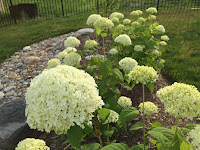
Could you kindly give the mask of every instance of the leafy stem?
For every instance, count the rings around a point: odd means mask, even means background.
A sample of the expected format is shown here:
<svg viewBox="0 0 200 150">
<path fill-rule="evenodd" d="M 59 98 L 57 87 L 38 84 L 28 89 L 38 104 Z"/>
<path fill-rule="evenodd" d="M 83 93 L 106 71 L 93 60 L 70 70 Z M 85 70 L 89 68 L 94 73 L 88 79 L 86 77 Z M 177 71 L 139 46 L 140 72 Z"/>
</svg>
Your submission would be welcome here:
<svg viewBox="0 0 200 150">
<path fill-rule="evenodd" d="M 142 84 L 143 94 L 143 131 L 144 145 L 144 150 L 145 150 L 145 121 L 144 108 L 144 103 L 145 97 L 144 84 Z"/>
</svg>

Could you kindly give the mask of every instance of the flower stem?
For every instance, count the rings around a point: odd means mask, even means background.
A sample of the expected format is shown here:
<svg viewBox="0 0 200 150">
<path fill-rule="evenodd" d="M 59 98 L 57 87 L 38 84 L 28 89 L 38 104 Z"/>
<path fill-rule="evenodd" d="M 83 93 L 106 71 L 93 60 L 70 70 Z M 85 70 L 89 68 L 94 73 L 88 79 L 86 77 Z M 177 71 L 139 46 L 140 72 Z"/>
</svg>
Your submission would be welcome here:
<svg viewBox="0 0 200 150">
<path fill-rule="evenodd" d="M 144 145 L 144 150 L 145 150 L 145 142 L 146 144 L 145 139 L 145 121 L 144 108 L 144 103 L 145 97 L 144 84 L 142 84 L 143 92 L 143 131 Z"/>
<path fill-rule="evenodd" d="M 104 41 L 104 36 L 103 38 L 103 45 L 104 57 L 104 61 L 105 59 L 105 54 Z"/>
<path fill-rule="evenodd" d="M 99 137 L 99 141 L 102 149 L 103 145 L 102 140 L 100 135 Z"/>
<path fill-rule="evenodd" d="M 107 144 L 109 144 L 109 137 L 107 135 Z M 109 124 L 108 122 L 107 129 L 109 132 Z"/>
<path fill-rule="evenodd" d="M 72 145 L 70 144 L 63 149 L 65 150 L 70 146 Z"/>
</svg>

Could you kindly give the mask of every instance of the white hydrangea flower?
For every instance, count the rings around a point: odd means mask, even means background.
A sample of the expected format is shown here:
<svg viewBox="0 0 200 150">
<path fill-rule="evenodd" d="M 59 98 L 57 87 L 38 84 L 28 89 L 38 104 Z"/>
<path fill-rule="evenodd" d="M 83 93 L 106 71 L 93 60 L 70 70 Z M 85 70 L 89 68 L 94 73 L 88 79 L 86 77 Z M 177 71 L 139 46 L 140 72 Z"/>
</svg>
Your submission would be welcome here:
<svg viewBox="0 0 200 150">
<path fill-rule="evenodd" d="M 105 122 L 101 124 L 113 123 L 116 123 L 117 122 L 119 118 L 119 114 L 116 112 L 112 110 L 110 110 L 110 114 L 109 115 L 105 121 Z M 99 118 L 99 116 L 97 116 L 99 121 L 101 122 Z"/>
<path fill-rule="evenodd" d="M 128 57 L 124 57 L 126 58 L 121 59 L 119 62 L 120 67 L 126 72 L 128 73 L 132 70 L 133 70 L 134 67 L 138 65 L 137 61 L 135 59 Z"/>
<path fill-rule="evenodd" d="M 54 131 L 58 134 L 66 134 L 68 129 L 76 124 L 82 128 L 84 128 L 84 123 L 92 124 L 91 119 L 92 121 L 93 114 L 97 109 L 101 108 L 104 103 L 99 94 L 94 78 L 84 71 L 75 68 L 70 66 L 64 65 L 59 66 L 51 69 L 45 70 L 39 75 L 34 78 L 31 82 L 30 86 L 27 91 L 25 96 L 26 98 L 26 110 L 27 122 L 31 129 L 36 129 L 40 131 L 46 131 L 48 134 L 50 131 Z"/>
<path fill-rule="evenodd" d="M 78 50 L 76 48 L 72 47 L 67 47 L 64 51 L 68 53 L 72 52 L 76 52 Z"/>
<path fill-rule="evenodd" d="M 150 14 L 154 14 L 157 13 L 157 9 L 155 7 L 151 7 L 147 9 L 146 12 Z"/>
<path fill-rule="evenodd" d="M 166 46 L 168 44 L 164 41 L 161 41 L 160 44 L 162 46 Z"/>
<path fill-rule="evenodd" d="M 157 50 L 153 50 L 151 53 L 154 55 L 159 56 L 160 54 L 161 53 Z"/>
<path fill-rule="evenodd" d="M 138 11 L 133 11 L 129 14 L 134 17 L 138 17 L 139 15 Z"/>
<path fill-rule="evenodd" d="M 107 18 L 102 17 L 100 18 L 99 19 L 95 21 L 94 25 L 95 27 L 100 29 L 103 30 L 111 29 L 114 25 L 112 21 L 111 20 Z"/>
<path fill-rule="evenodd" d="M 64 64 L 71 66 L 75 66 L 80 64 L 81 58 L 81 57 L 78 53 L 72 52 L 70 53 L 66 56 L 64 60 Z"/>
<path fill-rule="evenodd" d="M 159 63 L 164 64 L 165 62 L 165 60 L 164 59 L 160 59 Z"/>
<path fill-rule="evenodd" d="M 123 96 L 121 96 L 120 98 L 119 96 L 118 103 L 122 108 L 126 108 L 131 107 L 132 103 L 131 99 L 127 97 Z"/>
<path fill-rule="evenodd" d="M 101 15 L 97 14 L 93 14 L 89 16 L 87 20 L 87 24 L 89 25 L 93 25 L 95 21 L 99 19 L 100 17 L 101 19 Z"/>
<path fill-rule="evenodd" d="M 139 17 L 137 21 L 141 23 L 145 22 L 145 19 L 143 17 Z"/>
<path fill-rule="evenodd" d="M 136 10 L 140 16 L 141 15 L 144 13 L 140 10 Z"/>
<path fill-rule="evenodd" d="M 64 45 L 67 49 L 67 47 L 74 47 L 79 45 L 80 43 L 80 41 L 75 37 L 69 37 L 64 41 Z"/>
<path fill-rule="evenodd" d="M 162 35 L 164 36 L 161 36 L 161 40 L 166 41 L 170 40 L 168 39 L 170 38 L 166 35 Z"/>
<path fill-rule="evenodd" d="M 116 55 L 118 52 L 119 51 L 115 48 L 112 48 L 108 53 L 112 55 Z"/>
<path fill-rule="evenodd" d="M 111 20 L 115 25 L 119 23 L 119 19 L 117 17 L 113 17 Z"/>
<path fill-rule="evenodd" d="M 22 141 L 20 141 L 15 149 L 16 150 L 49 150 L 51 149 L 47 146 L 46 145 L 45 141 L 38 139 L 31 138 L 27 138 Z"/>
<path fill-rule="evenodd" d="M 59 59 L 55 58 L 50 60 L 49 60 L 47 64 L 48 68 L 48 69 L 53 68 L 61 64 Z"/>
<path fill-rule="evenodd" d="M 65 51 L 60 52 L 58 55 L 58 59 L 61 60 L 62 60 L 69 54 Z"/>
<path fill-rule="evenodd" d="M 186 118 L 191 119 L 200 115 L 200 108 L 199 110 L 200 102 L 200 93 L 195 86 L 190 85 L 181 83 L 176 83 L 176 82 L 170 86 L 167 86 L 157 91 L 157 95 L 162 103 L 164 104 L 165 110 L 167 112 L 171 115 L 174 116 L 179 116 L 183 118 L 185 117 Z"/>
<path fill-rule="evenodd" d="M 109 17 L 111 19 L 115 17 L 117 17 L 119 19 L 123 19 L 124 17 L 124 15 L 123 14 L 118 12 L 116 12 L 112 13 Z"/>
<path fill-rule="evenodd" d="M 134 27 L 141 25 L 138 23 L 140 22 L 135 21 L 131 23 L 131 26 Z"/>
<path fill-rule="evenodd" d="M 114 41 L 117 43 L 123 44 L 123 45 L 127 46 L 132 44 L 130 37 L 126 34 L 122 34 L 120 35 L 117 37 L 116 37 Z"/>
<path fill-rule="evenodd" d="M 139 65 L 133 68 L 133 69 L 128 75 L 130 79 L 136 82 L 136 84 L 141 83 L 145 85 L 145 84 L 149 83 L 156 82 L 156 81 L 158 77 L 157 73 L 153 67 L 143 66 L 139 66 Z"/>
<path fill-rule="evenodd" d="M 123 22 L 124 25 L 129 25 L 131 22 L 132 21 L 128 19 L 124 19 Z"/>
<path fill-rule="evenodd" d="M 118 30 L 124 30 L 125 28 L 126 27 L 122 24 L 120 24 L 115 28 Z"/>
<path fill-rule="evenodd" d="M 155 15 L 151 15 L 150 19 L 152 20 L 156 20 L 156 16 Z"/>
<path fill-rule="evenodd" d="M 140 45 L 135 45 L 134 50 L 134 51 L 138 52 L 142 52 L 143 51 L 143 47 Z"/>
<path fill-rule="evenodd" d="M 158 108 L 154 103 L 150 102 L 144 102 L 144 115 L 151 115 L 155 113 L 158 113 Z M 142 114 L 143 112 L 143 103 L 140 103 L 139 108 L 141 109 L 139 109 Z"/>
<path fill-rule="evenodd" d="M 94 40 L 89 40 L 85 41 L 85 43 L 84 48 L 89 49 L 93 49 L 97 47 L 98 45 L 98 43 Z"/>
<path fill-rule="evenodd" d="M 165 29 L 163 25 L 159 25 L 155 27 L 157 30 L 163 33 L 165 33 Z"/>
<path fill-rule="evenodd" d="M 189 142 L 191 138 L 191 144 L 195 150 L 200 150 L 200 137 L 199 139 L 200 135 L 200 125 L 196 125 L 196 127 L 189 132 L 187 138 Z"/>
</svg>

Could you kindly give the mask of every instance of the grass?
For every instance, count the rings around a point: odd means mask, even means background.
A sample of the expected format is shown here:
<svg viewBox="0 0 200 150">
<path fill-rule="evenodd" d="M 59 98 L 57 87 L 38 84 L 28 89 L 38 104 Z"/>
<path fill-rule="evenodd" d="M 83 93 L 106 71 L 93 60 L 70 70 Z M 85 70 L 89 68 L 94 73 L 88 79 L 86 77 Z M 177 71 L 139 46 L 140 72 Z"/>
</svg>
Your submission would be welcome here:
<svg viewBox="0 0 200 150">
<path fill-rule="evenodd" d="M 54 19 L 44 20 L 37 20 L 26 23 L 23 23 L 11 26 L 5 27 L 0 29 L 0 63 L 2 63 L 5 59 L 10 57 L 12 55 L 17 51 L 21 49 L 25 46 L 45 39 L 48 38 L 67 33 L 77 30 L 81 28 L 87 27 L 86 24 L 86 20 L 89 15 L 90 14 L 83 14 L 81 15 L 72 16 Z"/>
</svg>

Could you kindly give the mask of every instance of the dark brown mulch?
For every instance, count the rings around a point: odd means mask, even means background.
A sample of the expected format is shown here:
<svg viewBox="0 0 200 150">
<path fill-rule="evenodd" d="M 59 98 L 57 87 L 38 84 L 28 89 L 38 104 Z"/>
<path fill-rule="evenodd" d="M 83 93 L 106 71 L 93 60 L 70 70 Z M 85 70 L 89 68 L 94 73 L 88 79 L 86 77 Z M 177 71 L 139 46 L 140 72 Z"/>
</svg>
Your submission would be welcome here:
<svg viewBox="0 0 200 150">
<path fill-rule="evenodd" d="M 169 85 L 169 82 L 162 76 L 164 75 L 159 74 L 159 77 L 155 84 L 155 86 L 153 94 L 151 94 L 149 90 L 145 87 L 145 101 L 150 101 L 157 105 L 159 109 L 158 113 L 151 116 L 151 123 L 157 121 L 158 121 L 164 125 L 165 127 L 169 128 L 173 125 L 174 125 L 175 118 L 168 115 L 170 114 L 166 113 L 165 112 L 164 107 L 156 95 L 156 93 L 159 89 Z M 129 130 L 126 132 L 122 131 L 117 138 L 117 142 L 121 142 L 125 143 L 130 146 L 131 146 L 144 143 L 143 142 L 142 129 L 135 131 L 129 131 Z M 39 138 L 45 139 L 47 145 L 51 147 L 51 150 L 62 150 L 68 145 L 62 145 L 63 140 L 62 140 L 54 133 L 53 132 L 49 134 L 44 133 L 35 131 L 33 136 Z M 134 107 L 138 108 L 138 106 L 142 101 L 142 85 L 139 84 L 134 87 L 132 91 L 129 91 L 123 90 L 122 95 L 131 98 Z M 89 39 L 95 39 L 97 35 L 93 34 L 88 34 L 90 35 L 83 35 L 78 37 L 82 44 L 76 49 L 82 50 L 84 46 L 85 41 Z M 128 128 L 129 128 L 134 124 L 139 121 L 143 122 L 142 121 L 142 115 L 140 114 L 136 119 L 127 123 Z M 180 127 L 184 126 L 189 123 L 195 123 L 187 119 L 181 119 L 180 122 Z M 86 139 L 87 140 L 82 143 L 98 142 L 98 139 L 95 138 L 91 139 L 86 138 Z M 100 42 L 101 47 L 102 45 L 102 38 L 99 37 L 98 39 Z M 103 54 L 103 50 L 99 48 L 99 54 Z M 82 64 L 85 65 L 87 61 L 82 61 Z M 152 150 L 156 149 L 155 147 L 151 146 Z M 106 52 L 108 52 L 109 48 L 110 47 L 106 48 Z M 111 40 L 111 37 L 106 38 Z M 68 148 L 66 149 L 70 149 L 72 148 Z"/>
</svg>

